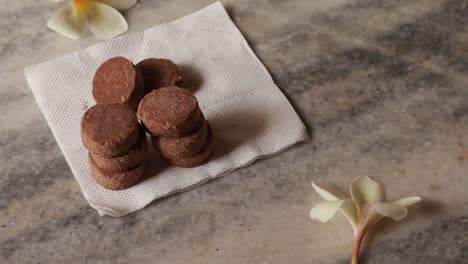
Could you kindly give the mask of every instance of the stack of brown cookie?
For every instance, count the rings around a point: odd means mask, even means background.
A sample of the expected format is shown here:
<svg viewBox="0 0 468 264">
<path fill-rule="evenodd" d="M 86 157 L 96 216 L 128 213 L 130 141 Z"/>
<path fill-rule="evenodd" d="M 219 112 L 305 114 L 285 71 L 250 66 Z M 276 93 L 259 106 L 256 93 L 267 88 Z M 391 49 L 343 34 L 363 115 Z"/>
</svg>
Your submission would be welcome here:
<svg viewBox="0 0 468 264">
<path fill-rule="evenodd" d="M 128 188 L 138 183 L 143 176 L 148 149 L 146 137 L 144 130 L 139 123 L 135 112 L 128 106 L 124 104 L 98 104 L 87 110 L 82 119 L 81 124 L 81 134 L 83 143 L 89 152 L 88 157 L 91 170 L 97 182 L 105 188 L 112 190 L 120 190 Z"/>
<path fill-rule="evenodd" d="M 138 183 L 143 176 L 148 150 L 145 129 L 151 134 L 153 145 L 170 164 L 182 167 L 193 167 L 201 165 L 208 161 L 214 150 L 215 142 L 212 130 L 199 108 L 197 100 L 189 90 L 178 88 L 186 83 L 182 68 L 170 60 L 152 58 L 146 59 L 135 65 L 125 57 L 116 57 L 108 60 L 98 67 L 94 76 L 92 94 L 97 105 L 93 106 L 84 114 L 81 124 L 81 132 L 83 143 L 89 152 L 88 157 L 91 170 L 97 182 L 105 188 L 113 190 L 120 190 L 128 188 Z M 140 125 L 135 110 L 137 110 L 145 128 Z"/>
<path fill-rule="evenodd" d="M 152 136 L 152 144 L 170 164 L 181 167 L 195 167 L 206 163 L 212 155 L 215 146 L 213 133 L 210 127 L 199 108 L 198 102 L 196 98 L 190 91 L 174 86 L 157 89 L 149 93 L 141 100 L 138 111 L 140 118 L 146 129 Z"/>
</svg>

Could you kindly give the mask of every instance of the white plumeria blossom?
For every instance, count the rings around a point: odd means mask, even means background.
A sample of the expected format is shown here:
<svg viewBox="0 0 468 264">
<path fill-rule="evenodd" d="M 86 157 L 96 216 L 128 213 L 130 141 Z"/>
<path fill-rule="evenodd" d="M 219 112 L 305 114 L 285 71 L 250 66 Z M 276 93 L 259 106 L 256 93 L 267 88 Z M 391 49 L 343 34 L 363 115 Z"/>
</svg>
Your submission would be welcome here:
<svg viewBox="0 0 468 264">
<path fill-rule="evenodd" d="M 128 27 L 126 20 L 118 11 L 127 9 L 136 4 L 137 0 L 52 0 L 58 2 L 65 2 L 69 4 L 61 9 L 52 16 L 46 24 L 49 28 L 69 38 L 76 39 L 81 38 L 86 32 L 88 27 L 96 36 L 107 39 L 112 38 L 127 31 Z"/>
<path fill-rule="evenodd" d="M 398 221 L 406 217 L 408 212 L 406 207 L 421 201 L 421 198 L 416 196 L 407 197 L 393 202 L 384 202 L 385 196 L 383 186 L 369 177 L 358 177 L 352 183 L 350 187 L 351 198 L 347 198 L 340 192 L 330 188 L 326 189 L 317 185 L 312 183 L 313 187 L 320 196 L 326 201 L 315 206 L 310 212 L 310 218 L 318 220 L 322 222 L 328 222 L 339 210 L 345 215 L 352 227 L 355 234 L 367 229 L 379 221 L 384 217 L 388 217 Z"/>
</svg>

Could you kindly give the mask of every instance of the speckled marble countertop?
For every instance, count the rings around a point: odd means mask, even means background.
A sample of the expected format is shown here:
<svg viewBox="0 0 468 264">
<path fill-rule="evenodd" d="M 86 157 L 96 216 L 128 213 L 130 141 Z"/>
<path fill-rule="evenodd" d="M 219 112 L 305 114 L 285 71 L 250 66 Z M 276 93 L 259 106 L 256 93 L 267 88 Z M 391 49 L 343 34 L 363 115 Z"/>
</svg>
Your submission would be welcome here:
<svg viewBox="0 0 468 264">
<path fill-rule="evenodd" d="M 314 139 L 296 146 L 276 156 L 258 162 L 190 191 L 154 202 L 143 210 L 122 218 L 100 217 L 85 201 L 39 109 L 23 75 L 24 67 L 89 46 L 100 41 L 89 35 L 79 41 L 72 41 L 49 31 L 44 23 L 60 5 L 46 0 L 0 1 L 0 128 L 0 263 L 333 263 L 348 263 L 352 245 L 351 231 L 344 218 L 337 218 L 325 225 L 308 219 L 308 212 L 320 199 L 311 188 L 310 181 L 329 182 L 344 188 L 358 175 L 371 175 L 385 184 L 389 199 L 410 195 L 421 195 L 425 201 L 410 209 L 409 217 L 402 222 L 383 221 L 379 227 L 380 231 L 368 237 L 362 250 L 363 263 L 468 263 L 468 159 L 462 156 L 468 149 L 468 3 L 464 0 L 302 0 L 284 1 L 262 0 L 222 1 L 233 19 L 305 122 Z M 142 1 L 126 13 L 132 33 L 183 16 L 210 4 L 212 0 L 180 0 Z"/>
</svg>

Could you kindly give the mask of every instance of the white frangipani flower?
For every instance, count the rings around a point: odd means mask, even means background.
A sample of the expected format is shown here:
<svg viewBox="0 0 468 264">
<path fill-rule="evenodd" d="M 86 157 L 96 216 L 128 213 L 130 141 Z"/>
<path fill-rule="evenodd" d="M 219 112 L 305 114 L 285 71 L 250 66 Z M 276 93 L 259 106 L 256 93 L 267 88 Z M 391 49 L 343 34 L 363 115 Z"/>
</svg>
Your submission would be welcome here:
<svg viewBox="0 0 468 264">
<path fill-rule="evenodd" d="M 321 197 L 327 201 L 322 203 L 321 203 L 314 207 L 310 212 L 310 216 L 312 219 L 316 219 L 324 223 L 329 221 L 338 211 L 341 211 L 346 217 L 348 221 L 352 227 L 355 233 L 357 228 L 358 222 L 357 209 L 355 204 L 353 200 L 349 198 L 346 198 L 344 194 L 330 186 L 326 189 L 322 188 L 318 186 L 314 183 L 312 183 L 312 186 Z"/>
<path fill-rule="evenodd" d="M 54 14 L 52 18 L 47 22 L 47 26 L 51 29 L 67 37 L 77 39 L 84 35 L 88 28 L 96 35 L 99 37 L 107 39 L 112 38 L 127 31 L 128 27 L 126 20 L 117 10 L 124 10 L 129 8 L 136 4 L 137 0 L 52 0 L 58 2 L 65 2 L 69 4 Z"/>
<path fill-rule="evenodd" d="M 383 186 L 369 177 L 358 177 L 352 183 L 350 187 L 351 198 L 347 198 L 340 192 L 332 188 L 324 188 L 312 183 L 313 187 L 320 196 L 326 200 L 326 201 L 315 206 L 310 212 L 310 218 L 318 220 L 322 222 L 328 222 L 339 210 L 343 213 L 349 222 L 353 229 L 355 246 L 354 247 L 352 263 L 357 264 L 358 260 L 360 246 L 365 233 L 374 225 L 384 217 L 388 217 L 398 221 L 406 217 L 408 211 L 406 207 L 422 200 L 417 196 L 408 197 L 392 202 L 385 202 L 385 198 Z"/>
</svg>

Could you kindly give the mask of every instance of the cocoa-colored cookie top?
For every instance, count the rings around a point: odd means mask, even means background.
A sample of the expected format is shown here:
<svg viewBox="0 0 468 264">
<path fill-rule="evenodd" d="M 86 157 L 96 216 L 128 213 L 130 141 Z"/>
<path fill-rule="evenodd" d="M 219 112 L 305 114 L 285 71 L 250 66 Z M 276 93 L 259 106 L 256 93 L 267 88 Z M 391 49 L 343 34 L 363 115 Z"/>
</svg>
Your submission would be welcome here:
<svg viewBox="0 0 468 264">
<path fill-rule="evenodd" d="M 150 127 L 156 127 L 160 130 L 166 130 L 174 128 L 182 127 L 189 122 L 195 121 L 195 125 L 198 124 L 199 119 L 191 120 L 195 118 L 199 118 L 199 106 L 196 97 L 189 91 L 185 89 L 173 86 L 171 87 L 167 87 L 155 90 L 144 97 L 140 103 L 138 113 L 145 126 Z"/>
<path fill-rule="evenodd" d="M 118 152 L 123 152 L 127 151 L 133 147 L 138 139 L 139 129 L 138 119 L 135 112 L 128 106 L 123 104 L 108 104 L 104 105 L 96 105 L 87 110 L 81 121 L 81 132 L 84 145 L 91 151 L 96 154 L 102 154 L 109 156 L 105 153 L 100 153 L 108 149 L 114 151 L 115 155 L 119 155 Z"/>
<path fill-rule="evenodd" d="M 136 99 L 132 97 L 138 97 L 138 94 L 142 94 L 143 84 L 138 84 L 138 68 L 129 60 L 123 57 L 114 57 L 103 63 L 96 71 L 94 76 L 92 94 L 97 104 L 101 104 L 120 103 L 129 104 Z M 138 98 L 138 100 L 142 97 Z"/>
<path fill-rule="evenodd" d="M 173 86 L 182 86 L 184 82 L 184 75 L 182 69 L 172 61 L 167 59 L 162 59 L 150 58 L 139 62 L 137 65 L 143 76 L 145 85 L 145 93 L 149 93 L 153 90 L 164 87 Z"/>
</svg>

